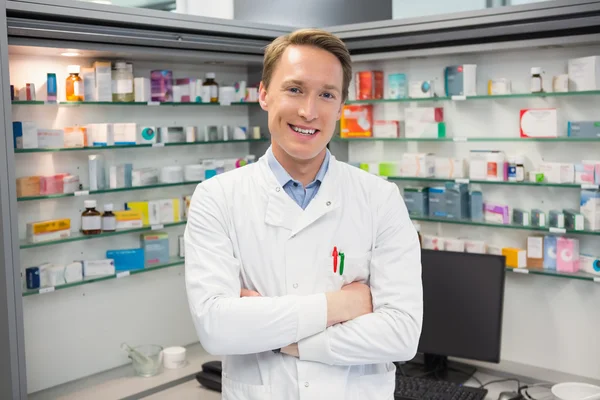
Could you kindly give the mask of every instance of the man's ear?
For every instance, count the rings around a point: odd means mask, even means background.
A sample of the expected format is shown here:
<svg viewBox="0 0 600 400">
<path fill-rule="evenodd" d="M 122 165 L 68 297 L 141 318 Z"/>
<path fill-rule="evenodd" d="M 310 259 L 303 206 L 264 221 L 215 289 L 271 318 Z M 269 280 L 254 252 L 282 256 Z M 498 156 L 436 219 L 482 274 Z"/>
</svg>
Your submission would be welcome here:
<svg viewBox="0 0 600 400">
<path fill-rule="evenodd" d="M 268 101 L 267 91 L 263 81 L 261 81 L 259 87 L 259 101 L 260 105 L 263 110 L 268 111 Z"/>
</svg>

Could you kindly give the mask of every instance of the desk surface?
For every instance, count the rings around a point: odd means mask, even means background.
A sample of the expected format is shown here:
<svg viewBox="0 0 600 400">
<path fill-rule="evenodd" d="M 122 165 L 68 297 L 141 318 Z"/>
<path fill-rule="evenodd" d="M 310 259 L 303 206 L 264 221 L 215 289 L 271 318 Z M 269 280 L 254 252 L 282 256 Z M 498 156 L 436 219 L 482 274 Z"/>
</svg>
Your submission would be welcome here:
<svg viewBox="0 0 600 400">
<path fill-rule="evenodd" d="M 204 388 L 194 379 L 144 398 L 146 400 L 169 400 L 173 399 L 184 400 L 221 400 L 220 393 L 210 391 Z M 515 382 L 502 382 L 504 383 L 493 384 L 488 387 L 488 394 L 485 400 L 497 400 L 500 393 L 504 391 L 515 391 L 517 386 Z M 483 383 L 504 378 L 478 372 L 474 376 Z M 540 388 L 530 394 L 534 395 L 537 394 L 536 398 L 549 400 L 553 397 L 548 397 L 549 391 L 546 389 Z M 466 384 L 470 386 L 480 386 L 474 379 L 470 379 Z"/>
</svg>

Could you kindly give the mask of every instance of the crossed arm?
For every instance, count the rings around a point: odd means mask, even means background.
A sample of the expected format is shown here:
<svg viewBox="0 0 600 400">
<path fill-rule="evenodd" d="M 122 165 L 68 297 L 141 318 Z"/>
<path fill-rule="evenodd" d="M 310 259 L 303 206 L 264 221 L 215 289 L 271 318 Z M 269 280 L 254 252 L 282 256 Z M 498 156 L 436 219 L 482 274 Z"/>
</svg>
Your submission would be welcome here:
<svg viewBox="0 0 600 400">
<path fill-rule="evenodd" d="M 376 241 L 371 264 L 370 287 L 357 283 L 346 286 L 340 291 L 303 296 L 290 295 L 273 298 L 260 296 L 257 292 L 244 291 L 240 283 L 240 265 L 233 255 L 233 247 L 226 230 L 227 223 L 224 198 L 217 179 L 198 186 L 194 194 L 185 234 L 186 252 L 186 285 L 191 313 L 202 345 L 209 353 L 223 355 L 259 353 L 278 348 L 301 359 L 336 365 L 366 364 L 411 359 L 415 354 L 422 324 L 422 301 L 420 251 L 418 239 L 396 185 L 385 185 L 387 196 L 382 196 L 378 214 Z"/>
</svg>

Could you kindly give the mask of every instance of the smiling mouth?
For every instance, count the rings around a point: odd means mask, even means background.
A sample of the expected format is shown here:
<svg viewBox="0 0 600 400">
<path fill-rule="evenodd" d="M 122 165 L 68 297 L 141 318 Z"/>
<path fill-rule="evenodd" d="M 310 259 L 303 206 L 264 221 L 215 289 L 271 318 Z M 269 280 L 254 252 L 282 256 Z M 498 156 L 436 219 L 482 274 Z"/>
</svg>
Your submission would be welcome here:
<svg viewBox="0 0 600 400">
<path fill-rule="evenodd" d="M 312 136 L 319 132 L 321 132 L 317 129 L 306 129 L 300 128 L 288 123 L 289 127 L 296 132 L 302 135 L 308 136 Z"/>
</svg>

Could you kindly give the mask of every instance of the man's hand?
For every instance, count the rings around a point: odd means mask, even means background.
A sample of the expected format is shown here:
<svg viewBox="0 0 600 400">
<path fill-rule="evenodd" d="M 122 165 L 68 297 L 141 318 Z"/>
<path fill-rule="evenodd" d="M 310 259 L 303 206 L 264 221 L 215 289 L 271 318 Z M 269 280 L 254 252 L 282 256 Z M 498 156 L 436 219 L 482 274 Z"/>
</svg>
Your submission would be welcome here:
<svg viewBox="0 0 600 400">
<path fill-rule="evenodd" d="M 281 353 L 286 354 L 290 356 L 297 357 L 298 359 L 299 355 L 299 348 L 297 343 L 294 343 L 282 348 L 281 349 Z"/>
<path fill-rule="evenodd" d="M 261 296 L 258 292 L 251 290 L 242 288 L 240 293 L 240 297 L 261 297 Z"/>
<path fill-rule="evenodd" d="M 329 326 L 348 321 L 373 312 L 371 293 L 370 287 L 364 283 L 354 282 L 345 286 L 340 291 L 326 293 L 328 309 L 327 318 L 327 326 Z"/>
</svg>

